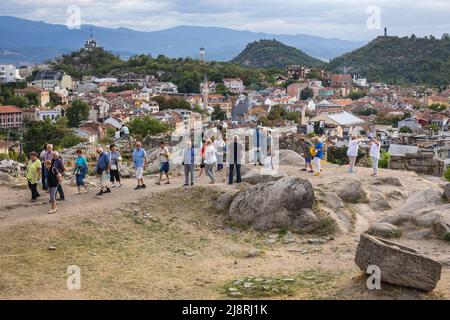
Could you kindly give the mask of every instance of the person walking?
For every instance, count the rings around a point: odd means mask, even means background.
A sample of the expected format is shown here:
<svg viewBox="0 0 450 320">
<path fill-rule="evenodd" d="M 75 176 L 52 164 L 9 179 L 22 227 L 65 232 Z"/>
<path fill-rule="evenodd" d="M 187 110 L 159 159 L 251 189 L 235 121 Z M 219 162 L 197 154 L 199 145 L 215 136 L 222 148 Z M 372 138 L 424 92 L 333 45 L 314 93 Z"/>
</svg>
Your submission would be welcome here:
<svg viewBox="0 0 450 320">
<path fill-rule="evenodd" d="M 183 161 L 182 163 L 184 167 L 185 183 L 183 186 L 189 186 L 189 182 L 192 187 L 194 184 L 194 178 L 195 156 L 195 149 L 190 140 L 186 141 L 186 146 L 183 152 Z"/>
<path fill-rule="evenodd" d="M 54 214 L 58 210 L 56 196 L 58 188 L 62 181 L 62 173 L 58 171 L 57 167 L 52 166 L 52 161 L 50 160 L 46 160 L 45 162 L 45 166 L 47 170 L 48 176 L 47 174 L 47 179 L 50 197 L 51 208 L 48 213 L 50 214 Z"/>
<path fill-rule="evenodd" d="M 60 173 L 61 175 L 65 172 L 65 168 L 63 160 L 60 155 L 59 152 L 55 151 L 54 151 L 52 155 L 52 167 L 56 167 Z M 61 201 L 65 201 L 65 196 L 64 191 L 62 185 L 62 181 L 60 182 L 58 186 L 58 191 L 60 198 L 59 200 Z"/>
<path fill-rule="evenodd" d="M 40 197 L 40 195 L 37 189 L 38 179 L 39 181 L 42 169 L 42 165 L 41 162 L 38 158 L 38 154 L 35 152 L 31 152 L 29 156 L 29 160 L 27 164 L 26 173 L 26 177 L 28 182 L 28 186 L 31 192 L 31 202 L 35 202 L 38 197 Z"/>
<path fill-rule="evenodd" d="M 107 193 L 111 193 L 111 191 L 106 184 L 106 176 L 110 168 L 109 156 L 108 155 L 103 149 L 103 148 L 98 147 L 96 151 L 98 155 L 98 158 L 96 166 L 97 177 L 99 178 L 100 186 L 100 191 L 95 195 L 100 198 L 103 194 Z"/>
<path fill-rule="evenodd" d="M 217 160 L 215 149 L 211 139 L 208 139 L 206 142 L 205 156 L 204 159 L 205 167 L 205 171 L 210 180 L 210 184 L 214 184 L 215 183 L 215 179 L 214 168 L 216 164 Z"/>
<path fill-rule="evenodd" d="M 349 159 L 349 172 L 351 173 L 355 172 L 355 167 L 357 159 L 359 148 L 360 143 L 359 139 L 355 136 L 351 136 L 347 152 L 347 155 Z"/>
<path fill-rule="evenodd" d="M 121 179 L 120 174 L 120 169 L 122 158 L 120 153 L 117 149 L 116 144 L 111 144 L 110 147 L 109 157 L 110 165 L 110 176 L 111 188 L 115 188 L 116 187 L 115 182 L 119 183 L 118 188 L 122 187 Z"/>
<path fill-rule="evenodd" d="M 315 168 L 315 171 L 314 176 L 320 176 L 322 171 L 321 168 L 321 163 L 323 156 L 323 145 L 319 137 L 314 137 L 312 141 L 314 144 L 314 150 L 316 154 L 314 156 L 313 160 Z"/>
<path fill-rule="evenodd" d="M 143 180 L 144 172 L 147 162 L 147 156 L 146 152 L 142 147 L 142 146 L 141 142 L 136 142 L 135 147 L 133 151 L 132 158 L 135 171 L 136 172 L 137 186 L 135 190 L 143 189 L 147 188 Z"/>
<path fill-rule="evenodd" d="M 204 171 L 205 165 L 204 160 L 206 148 L 206 145 L 205 140 L 202 140 L 202 145 L 200 151 L 201 162 L 200 167 L 200 171 L 198 177 L 199 178 L 201 177 Z"/>
<path fill-rule="evenodd" d="M 53 152 L 53 145 L 51 144 L 46 144 L 43 151 L 41 152 L 40 156 L 41 164 L 48 160 L 52 162 L 53 156 L 52 157 Z M 46 167 L 42 165 L 42 182 L 43 190 L 48 191 L 48 184 L 47 179 L 48 171 Z"/>
<path fill-rule="evenodd" d="M 370 154 L 373 170 L 373 174 L 371 175 L 377 177 L 378 173 L 378 167 L 380 156 L 380 154 L 381 144 L 377 138 L 369 136 L 370 146 Z"/>
<path fill-rule="evenodd" d="M 223 164 L 224 150 L 224 146 L 225 144 L 221 133 L 220 130 L 217 137 L 214 141 L 214 146 L 216 154 L 217 162 L 217 171 L 219 171 L 223 170 Z"/>
<path fill-rule="evenodd" d="M 254 157 L 255 161 L 254 166 L 258 166 L 256 165 L 263 166 L 263 162 L 265 157 L 265 152 L 264 134 L 262 131 L 261 126 L 258 125 L 255 130 L 254 133 L 254 144 L 255 142 L 254 151 Z"/>
<path fill-rule="evenodd" d="M 245 149 L 244 145 L 239 141 L 239 137 L 237 135 L 233 137 L 233 141 L 227 146 L 227 152 L 228 174 L 228 185 L 232 185 L 234 181 L 234 169 L 236 169 L 236 182 L 241 184 L 241 166 Z"/>
<path fill-rule="evenodd" d="M 158 154 L 158 158 L 160 163 L 160 167 L 159 169 L 160 173 L 159 175 L 159 179 L 156 183 L 157 185 L 161 185 L 162 176 L 165 175 L 167 180 L 165 184 L 170 184 L 170 181 L 168 173 L 170 168 L 169 161 L 170 154 L 168 149 L 164 141 L 160 141 L 160 150 Z"/>
<path fill-rule="evenodd" d="M 84 187 L 85 191 L 84 193 L 88 193 L 89 190 L 84 181 L 85 177 L 88 172 L 88 167 L 86 159 L 83 155 L 83 151 L 81 149 L 77 149 L 79 150 L 76 150 L 76 156 L 74 170 L 75 177 L 76 179 L 77 191 L 76 195 L 80 195 L 81 193 L 81 187 Z"/>
</svg>

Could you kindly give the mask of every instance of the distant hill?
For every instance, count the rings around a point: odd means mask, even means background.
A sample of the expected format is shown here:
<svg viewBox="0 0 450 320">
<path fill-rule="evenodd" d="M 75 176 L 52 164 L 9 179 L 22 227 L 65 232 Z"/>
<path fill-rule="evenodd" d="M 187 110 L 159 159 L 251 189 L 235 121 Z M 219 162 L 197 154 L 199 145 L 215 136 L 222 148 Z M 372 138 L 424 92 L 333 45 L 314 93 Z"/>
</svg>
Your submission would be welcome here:
<svg viewBox="0 0 450 320">
<path fill-rule="evenodd" d="M 403 38 L 395 37 L 379 37 L 363 47 L 352 52 L 343 55 L 330 61 L 328 68 L 335 72 L 341 72 L 345 70 L 352 73 L 359 73 L 362 77 L 366 77 L 371 81 L 380 81 L 393 84 L 423 84 L 438 85 L 450 82 L 450 37 L 446 36 L 441 39 L 429 38 L 419 38 L 412 36 Z"/>
<path fill-rule="evenodd" d="M 229 61 L 245 48 L 248 43 L 256 40 L 272 38 L 274 35 L 214 27 L 181 26 L 152 32 L 142 32 L 124 28 L 107 28 L 92 26 L 95 38 L 106 49 L 120 55 L 124 60 L 135 54 L 150 54 L 155 57 L 161 54 L 174 58 L 183 57 L 199 58 L 199 47 L 205 46 L 207 52 L 206 60 Z M 0 63 L 40 63 L 64 53 L 69 53 L 82 47 L 90 32 L 90 25 L 82 25 L 80 29 L 69 30 L 66 26 L 28 20 L 7 16 L 0 16 Z M 299 35 L 275 35 L 277 39 L 288 45 L 299 48 L 311 56 L 327 60 L 360 47 L 366 42 L 356 42 L 298 34 Z"/>
<path fill-rule="evenodd" d="M 300 50 L 290 46 L 288 46 L 276 40 L 261 40 L 251 43 L 236 57 L 231 62 L 248 67 L 262 68 L 271 67 L 283 68 L 287 65 L 295 64 L 311 66 L 312 67 L 317 67 L 325 64 L 324 62 L 318 59 L 312 57 Z"/>
</svg>

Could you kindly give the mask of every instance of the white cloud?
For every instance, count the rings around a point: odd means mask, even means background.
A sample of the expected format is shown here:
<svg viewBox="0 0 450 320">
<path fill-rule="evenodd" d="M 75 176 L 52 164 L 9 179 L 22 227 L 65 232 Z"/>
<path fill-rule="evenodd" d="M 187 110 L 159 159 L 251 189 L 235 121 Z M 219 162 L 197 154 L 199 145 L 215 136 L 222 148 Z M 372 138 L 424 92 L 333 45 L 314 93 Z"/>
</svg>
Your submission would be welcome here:
<svg viewBox="0 0 450 320">
<path fill-rule="evenodd" d="M 407 35 L 414 33 L 418 35 L 432 34 L 439 36 L 445 32 L 450 32 L 450 0 L 292 0 L 166 0 L 77 0 L 69 2 L 60 0 L 1 0 L 0 11 L 2 15 L 11 15 L 34 20 L 42 20 L 54 23 L 65 23 L 67 16 L 66 7 L 73 4 L 81 7 L 82 23 L 92 24 L 109 27 L 127 27 L 143 31 L 147 31 L 182 25 L 216 26 L 272 33 L 283 33 L 292 34 L 301 33 L 348 39 L 369 39 L 379 34 L 380 30 L 367 30 L 366 23 L 368 17 L 366 10 L 369 5 L 376 5 L 381 8 L 382 26 L 388 26 L 390 34 Z"/>
</svg>

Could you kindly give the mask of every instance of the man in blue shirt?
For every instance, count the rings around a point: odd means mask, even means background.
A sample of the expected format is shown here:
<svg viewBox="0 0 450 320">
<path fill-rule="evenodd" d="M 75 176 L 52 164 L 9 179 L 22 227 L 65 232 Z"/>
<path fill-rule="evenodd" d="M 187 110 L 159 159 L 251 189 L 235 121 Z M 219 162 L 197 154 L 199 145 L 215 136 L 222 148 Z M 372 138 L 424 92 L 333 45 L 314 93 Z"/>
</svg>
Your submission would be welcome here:
<svg viewBox="0 0 450 320">
<path fill-rule="evenodd" d="M 99 155 L 96 166 L 97 174 L 100 180 L 100 185 L 101 189 L 99 193 L 97 193 L 97 196 L 101 196 L 105 193 L 109 193 L 112 191 L 105 185 L 106 183 L 106 175 L 110 168 L 110 162 L 108 154 L 101 148 L 97 148 L 97 154 Z"/>
<path fill-rule="evenodd" d="M 136 171 L 136 177 L 138 185 L 135 189 L 136 190 L 143 189 L 147 188 L 143 180 L 144 171 L 147 163 L 147 156 L 145 151 L 142 147 L 142 144 L 139 142 L 137 142 L 133 151 L 132 157 L 133 161 L 134 168 Z"/>
</svg>

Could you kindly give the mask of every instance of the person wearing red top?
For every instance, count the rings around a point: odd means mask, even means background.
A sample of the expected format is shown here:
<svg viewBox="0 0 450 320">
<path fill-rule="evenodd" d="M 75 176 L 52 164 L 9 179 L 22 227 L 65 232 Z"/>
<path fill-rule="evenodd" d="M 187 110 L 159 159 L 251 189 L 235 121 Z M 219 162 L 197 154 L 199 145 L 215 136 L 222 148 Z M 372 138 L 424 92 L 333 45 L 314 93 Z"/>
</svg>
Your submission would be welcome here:
<svg viewBox="0 0 450 320">
<path fill-rule="evenodd" d="M 206 145 L 205 140 L 202 140 L 202 146 L 200 151 L 201 161 L 200 168 L 200 172 L 198 177 L 199 179 L 202 175 L 204 171 L 205 166 L 204 161 L 206 149 Z"/>
</svg>

